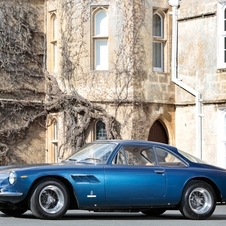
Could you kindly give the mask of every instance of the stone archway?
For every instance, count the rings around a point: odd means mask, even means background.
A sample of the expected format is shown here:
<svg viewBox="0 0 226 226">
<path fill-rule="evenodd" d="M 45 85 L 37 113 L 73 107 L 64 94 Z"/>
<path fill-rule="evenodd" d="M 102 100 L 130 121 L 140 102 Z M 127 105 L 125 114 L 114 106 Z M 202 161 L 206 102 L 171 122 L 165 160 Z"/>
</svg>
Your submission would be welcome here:
<svg viewBox="0 0 226 226">
<path fill-rule="evenodd" d="M 148 139 L 150 141 L 154 141 L 168 144 L 169 142 L 168 134 L 165 128 L 161 122 L 160 120 L 156 120 L 150 129 Z"/>
</svg>

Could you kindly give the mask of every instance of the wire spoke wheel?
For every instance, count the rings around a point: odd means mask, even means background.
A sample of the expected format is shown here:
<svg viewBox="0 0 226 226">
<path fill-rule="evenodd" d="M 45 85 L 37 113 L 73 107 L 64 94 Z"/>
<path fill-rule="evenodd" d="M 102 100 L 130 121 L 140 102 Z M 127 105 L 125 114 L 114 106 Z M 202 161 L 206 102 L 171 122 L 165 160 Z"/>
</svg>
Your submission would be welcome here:
<svg viewBox="0 0 226 226">
<path fill-rule="evenodd" d="M 184 190 L 180 204 L 180 210 L 183 215 L 188 218 L 197 220 L 198 219 L 206 219 L 211 216 L 215 209 L 216 205 L 216 196 L 214 191 L 212 187 L 207 183 L 203 181 L 199 180 L 193 180 L 189 182 L 188 182 L 184 189 Z"/>
<path fill-rule="evenodd" d="M 58 187 L 51 185 L 50 185 L 42 189 L 39 195 L 39 203 L 41 207 L 45 212 L 50 213 L 55 213 L 59 211 L 64 205 L 64 196 L 62 192 Z"/>
<path fill-rule="evenodd" d="M 30 200 L 30 209 L 35 216 L 42 219 L 59 219 L 65 214 L 69 207 L 70 203 L 70 196 L 66 186 L 60 181 L 54 178 L 45 178 L 37 184 L 36 188 L 35 188 Z"/>
<path fill-rule="evenodd" d="M 202 214 L 208 211 L 212 206 L 212 198 L 210 194 L 206 189 L 202 188 L 197 188 L 192 191 L 192 192 L 189 196 L 189 204 L 191 209 L 198 214 Z"/>
</svg>

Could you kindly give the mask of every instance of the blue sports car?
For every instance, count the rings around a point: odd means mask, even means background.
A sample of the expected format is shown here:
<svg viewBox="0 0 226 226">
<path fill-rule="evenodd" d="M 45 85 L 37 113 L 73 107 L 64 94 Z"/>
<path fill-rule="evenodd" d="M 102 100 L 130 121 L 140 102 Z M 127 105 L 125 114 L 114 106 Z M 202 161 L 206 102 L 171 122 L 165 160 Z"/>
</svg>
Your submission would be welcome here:
<svg viewBox="0 0 226 226">
<path fill-rule="evenodd" d="M 168 145 L 154 142 L 129 140 L 131 141 L 115 140 L 100 140 L 86 144 L 82 149 L 64 161 L 58 164 L 49 164 L 18 166 L 0 166 L 0 211 L 5 214 L 12 216 L 18 216 L 29 210 L 38 218 L 45 219 L 59 219 L 70 209 L 78 209 L 92 211 L 120 211 L 141 212 L 146 215 L 151 216 L 157 216 L 162 214 L 167 210 L 179 210 L 186 218 L 193 219 L 205 219 L 211 216 L 214 211 L 217 204 L 225 204 L 226 198 L 226 170 L 218 167 L 207 164 L 197 158 Z"/>
</svg>

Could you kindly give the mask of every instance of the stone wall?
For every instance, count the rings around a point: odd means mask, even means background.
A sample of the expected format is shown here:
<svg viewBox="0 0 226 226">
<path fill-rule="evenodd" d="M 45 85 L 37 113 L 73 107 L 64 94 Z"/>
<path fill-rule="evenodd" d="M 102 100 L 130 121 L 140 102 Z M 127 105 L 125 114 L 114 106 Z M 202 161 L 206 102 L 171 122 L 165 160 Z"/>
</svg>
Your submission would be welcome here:
<svg viewBox="0 0 226 226">
<path fill-rule="evenodd" d="M 0 47 L 0 72 L 1 76 L 0 89 L 0 144 L 3 144 L 7 151 L 1 164 L 18 164 L 44 162 L 45 150 L 45 118 L 34 119 L 30 125 L 26 124 L 34 115 L 43 110 L 43 102 L 45 99 L 45 78 L 43 72 L 45 57 L 44 11 L 44 0 L 29 0 L 17 1 L 19 0 L 6 1 L 0 0 L 0 20 L 1 24 Z M 1 147 L 0 145 L 0 151 L 3 151 Z"/>
<path fill-rule="evenodd" d="M 202 158 L 208 162 L 216 165 L 220 165 L 226 167 L 226 163 L 219 162 L 219 158 L 224 157 L 221 153 L 225 151 L 219 144 L 223 141 L 219 139 L 219 131 L 224 131 L 219 129 L 219 120 L 218 111 L 222 108 L 226 108 L 226 98 L 225 87 L 226 81 L 225 72 L 217 69 L 217 62 L 218 34 L 218 26 L 217 15 L 218 15 L 217 6 L 218 0 L 206 0 L 204 1 L 192 0 L 190 1 L 182 1 L 179 9 L 178 22 L 178 78 L 197 91 L 202 95 L 202 100 L 203 105 L 202 110 L 202 128 L 201 126 L 202 134 L 202 151 Z M 177 87 L 176 90 L 176 103 L 180 105 L 176 109 L 176 132 L 176 143 L 178 147 L 193 154 L 198 155 L 196 151 L 196 139 L 195 135 L 196 127 L 196 118 L 197 114 L 195 108 L 195 97 L 181 88 Z"/>
</svg>

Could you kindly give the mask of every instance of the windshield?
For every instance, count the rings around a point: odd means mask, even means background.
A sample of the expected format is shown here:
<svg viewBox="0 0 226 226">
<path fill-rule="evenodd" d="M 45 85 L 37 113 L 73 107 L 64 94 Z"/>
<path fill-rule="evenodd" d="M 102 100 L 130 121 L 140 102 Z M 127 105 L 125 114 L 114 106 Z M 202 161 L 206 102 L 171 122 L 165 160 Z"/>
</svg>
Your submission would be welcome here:
<svg viewBox="0 0 226 226">
<path fill-rule="evenodd" d="M 202 160 L 186 152 L 179 150 L 177 151 L 184 156 L 189 160 L 192 162 L 197 163 L 207 163 Z"/>
<path fill-rule="evenodd" d="M 96 164 L 106 164 L 109 157 L 113 151 L 117 144 L 111 143 L 90 143 L 86 145 L 76 153 L 66 160 L 67 161 L 75 161 L 79 163 Z"/>
</svg>

